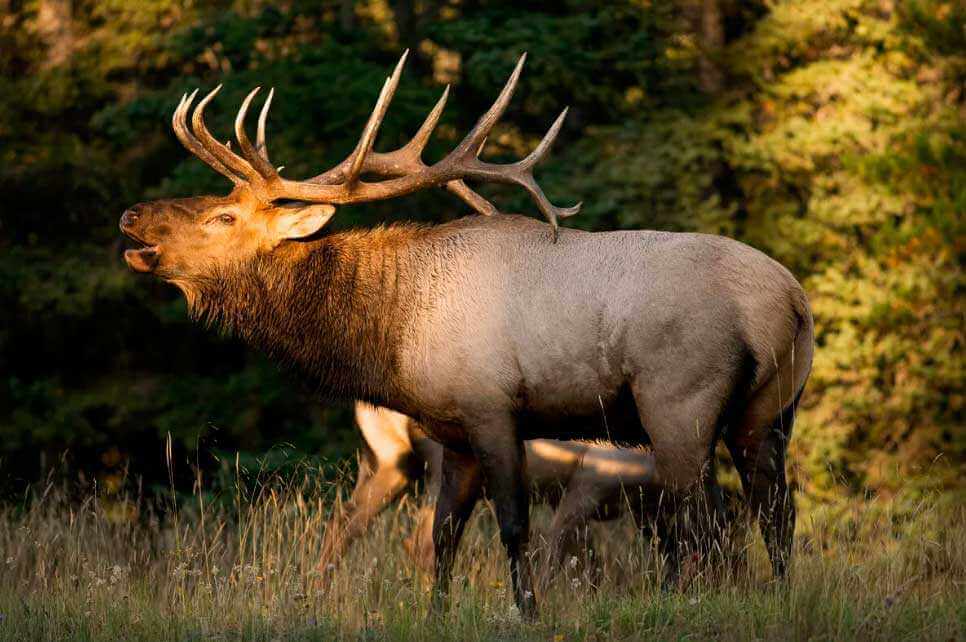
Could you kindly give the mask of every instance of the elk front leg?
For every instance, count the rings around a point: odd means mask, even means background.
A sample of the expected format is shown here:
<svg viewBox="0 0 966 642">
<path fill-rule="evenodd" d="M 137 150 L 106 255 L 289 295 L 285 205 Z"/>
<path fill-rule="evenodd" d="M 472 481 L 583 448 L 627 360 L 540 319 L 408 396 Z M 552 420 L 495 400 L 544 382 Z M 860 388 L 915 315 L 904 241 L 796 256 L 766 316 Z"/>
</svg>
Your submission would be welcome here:
<svg viewBox="0 0 966 642">
<path fill-rule="evenodd" d="M 384 465 L 380 462 L 374 472 L 359 483 L 353 492 L 344 515 L 333 517 L 326 528 L 319 568 L 323 572 L 342 555 L 352 540 L 364 532 L 375 517 L 404 491 L 411 481 L 403 471 L 393 466 Z"/>
<path fill-rule="evenodd" d="M 436 566 L 432 605 L 434 611 L 441 612 L 448 595 L 455 556 L 466 523 L 480 495 L 481 489 L 480 467 L 477 459 L 472 455 L 445 449 L 442 456 L 439 493 L 432 529 Z"/>
<path fill-rule="evenodd" d="M 516 431 L 510 419 L 479 427 L 473 446 L 481 465 L 487 495 L 495 505 L 501 540 L 506 549 L 509 560 L 511 578 L 516 604 L 524 618 L 533 619 L 537 615 L 531 564 L 527 551 L 529 540 L 529 486 L 526 475 L 526 459 L 523 441 L 516 438 Z"/>
</svg>

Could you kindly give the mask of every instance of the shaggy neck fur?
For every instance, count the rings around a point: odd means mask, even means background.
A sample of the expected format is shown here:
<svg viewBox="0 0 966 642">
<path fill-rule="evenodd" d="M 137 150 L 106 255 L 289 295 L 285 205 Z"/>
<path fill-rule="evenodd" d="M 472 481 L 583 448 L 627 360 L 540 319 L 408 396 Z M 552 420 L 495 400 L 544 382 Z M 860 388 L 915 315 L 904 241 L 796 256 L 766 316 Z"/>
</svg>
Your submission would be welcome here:
<svg viewBox="0 0 966 642">
<path fill-rule="evenodd" d="M 418 289 L 414 263 L 415 241 L 423 234 L 419 227 L 406 226 L 336 234 L 308 243 L 286 242 L 273 251 L 196 284 L 195 293 L 188 297 L 193 316 L 239 337 L 277 361 L 295 369 L 304 378 L 315 383 L 321 393 L 329 397 L 381 401 L 397 394 L 398 357 L 405 330 L 411 326 Z"/>
</svg>

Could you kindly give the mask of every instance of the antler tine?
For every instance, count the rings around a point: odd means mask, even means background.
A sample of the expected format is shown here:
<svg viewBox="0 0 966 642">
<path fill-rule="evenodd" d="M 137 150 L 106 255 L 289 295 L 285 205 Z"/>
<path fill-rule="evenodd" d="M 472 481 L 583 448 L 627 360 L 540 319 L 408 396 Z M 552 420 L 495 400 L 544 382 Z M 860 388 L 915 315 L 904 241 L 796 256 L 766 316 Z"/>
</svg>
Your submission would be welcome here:
<svg viewBox="0 0 966 642">
<path fill-rule="evenodd" d="M 393 176 L 404 176 L 407 169 L 413 169 L 412 165 L 416 165 L 415 169 L 421 170 L 427 167 L 421 161 L 421 154 L 437 124 L 447 101 L 449 89 L 448 84 L 442 95 L 413 138 L 402 147 L 392 152 L 385 153 L 371 152 L 366 157 L 362 171 Z M 356 155 L 356 149 L 350 156 L 332 168 L 309 180 L 322 184 L 332 184 L 345 181 L 346 172 Z"/>
<path fill-rule="evenodd" d="M 219 84 L 215 89 L 208 93 L 200 102 L 194 111 L 191 123 L 195 134 L 205 148 L 220 161 L 232 171 L 250 182 L 261 178 L 252 166 L 246 161 L 229 150 L 210 133 L 204 124 L 204 111 L 209 102 L 214 98 L 223 86 Z"/>
<path fill-rule="evenodd" d="M 350 189 L 356 184 L 365 164 L 367 157 L 370 153 L 380 126 L 388 110 L 389 105 L 399 84 L 403 67 L 410 51 L 406 49 L 400 58 L 392 74 L 386 81 L 375 106 L 354 153 L 344 183 Z"/>
<path fill-rule="evenodd" d="M 183 94 L 179 103 L 172 116 L 172 126 L 177 138 L 187 150 L 214 169 L 214 170 L 230 179 L 235 184 L 242 182 L 240 178 L 208 151 L 192 133 L 187 123 L 187 114 L 198 92 L 197 89 L 190 94 Z"/>
<path fill-rule="evenodd" d="M 554 240 L 556 241 L 558 230 L 558 219 L 571 217 L 579 213 L 582 202 L 568 208 L 555 207 L 545 195 L 533 176 L 533 169 L 547 154 L 559 133 L 569 109 L 565 108 L 557 118 L 534 150 L 525 158 L 511 165 L 499 165 L 474 159 L 471 167 L 483 176 L 495 182 L 518 184 L 527 190 L 551 226 Z"/>
<path fill-rule="evenodd" d="M 266 99 L 259 116 L 256 143 L 256 149 L 266 161 L 270 161 L 268 154 L 265 134 L 267 118 L 274 94 L 274 88 L 271 88 Z"/>
<path fill-rule="evenodd" d="M 400 151 L 405 151 L 419 159 L 438 123 L 447 102 L 450 89 L 450 85 L 447 84 L 441 96 L 416 133 L 413 137 Z"/>
<path fill-rule="evenodd" d="M 578 202 L 575 206 L 564 208 L 554 206 L 546 197 L 533 176 L 532 171 L 535 165 L 541 161 L 553 144 L 560 130 L 568 112 L 569 108 L 565 108 L 554 122 L 536 148 L 524 159 L 517 164 L 524 169 L 524 175 L 525 181 L 523 185 L 535 200 L 539 208 L 551 224 L 555 241 L 558 233 L 557 218 L 568 218 L 577 214 L 581 210 L 582 202 Z"/>
<path fill-rule="evenodd" d="M 476 154 L 481 145 L 507 108 L 515 90 L 527 56 L 525 51 L 520 57 L 511 75 L 496 100 L 490 108 L 479 120 L 473 128 L 456 149 L 449 155 L 454 158 L 465 158 L 470 153 Z"/>
<path fill-rule="evenodd" d="M 520 166 L 531 169 L 542 160 L 552 146 L 561 128 L 569 110 L 568 106 L 559 115 L 538 145 L 528 156 L 518 163 Z"/>
<path fill-rule="evenodd" d="M 247 135 L 245 128 L 245 119 L 247 115 L 247 111 L 252 100 L 260 90 L 260 87 L 256 87 L 245 98 L 239 110 L 234 123 L 236 137 L 245 158 L 261 176 L 266 178 L 274 176 L 276 172 L 273 165 L 255 149 Z"/>
<path fill-rule="evenodd" d="M 518 183 L 528 192 L 548 221 L 551 227 L 554 242 L 556 242 L 558 235 L 558 219 L 563 218 L 568 218 L 579 213 L 583 202 L 579 202 L 574 206 L 567 208 L 561 208 L 553 205 L 546 196 L 531 174 L 527 174 Z"/>
<path fill-rule="evenodd" d="M 453 180 L 445 184 L 446 189 L 456 195 L 479 214 L 486 216 L 490 216 L 499 212 L 498 208 L 485 198 L 472 189 L 462 180 Z"/>
</svg>

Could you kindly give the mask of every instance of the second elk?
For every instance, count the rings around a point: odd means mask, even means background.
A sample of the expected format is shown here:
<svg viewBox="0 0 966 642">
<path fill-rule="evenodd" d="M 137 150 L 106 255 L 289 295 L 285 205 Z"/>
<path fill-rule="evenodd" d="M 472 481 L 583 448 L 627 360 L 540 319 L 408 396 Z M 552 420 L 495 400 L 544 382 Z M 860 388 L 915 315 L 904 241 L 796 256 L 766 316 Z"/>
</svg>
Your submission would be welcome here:
<svg viewBox="0 0 966 642">
<path fill-rule="evenodd" d="M 548 582 L 567 556 L 584 557 L 587 541 L 585 529 L 589 522 L 611 520 L 629 511 L 640 530 L 647 530 L 661 500 L 662 491 L 652 453 L 640 448 L 619 448 L 610 444 L 537 439 L 525 443 L 528 475 L 532 501 L 547 502 L 555 511 L 542 543 L 546 548 L 544 578 Z M 348 504 L 336 513 L 326 527 L 321 566 L 324 572 L 339 560 L 354 540 L 366 533 L 374 518 L 392 503 L 413 490 L 417 482 L 424 481 L 425 504 L 419 510 L 413 533 L 405 542 L 406 549 L 424 570 L 432 570 L 435 561 L 431 533 L 442 464 L 443 447 L 429 438 L 417 422 L 406 415 L 358 401 L 355 406 L 355 421 L 364 440 L 357 481 Z"/>
</svg>

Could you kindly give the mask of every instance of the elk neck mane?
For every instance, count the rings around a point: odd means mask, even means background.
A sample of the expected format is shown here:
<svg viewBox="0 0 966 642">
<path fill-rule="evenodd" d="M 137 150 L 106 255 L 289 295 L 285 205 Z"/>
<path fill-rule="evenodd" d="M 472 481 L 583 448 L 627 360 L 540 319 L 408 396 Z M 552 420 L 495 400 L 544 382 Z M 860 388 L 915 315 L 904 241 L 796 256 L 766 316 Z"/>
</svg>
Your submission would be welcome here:
<svg viewBox="0 0 966 642">
<path fill-rule="evenodd" d="M 409 224 L 365 230 L 334 233 L 309 242 L 286 242 L 275 249 L 183 288 L 193 317 L 228 334 L 239 337 L 274 360 L 296 371 L 304 381 L 311 382 L 327 397 L 363 399 L 379 402 L 393 395 L 398 375 L 397 361 L 400 345 L 412 325 L 420 296 L 433 289 L 422 283 L 428 276 L 419 269 L 434 244 L 419 243 L 432 228 Z"/>
</svg>

